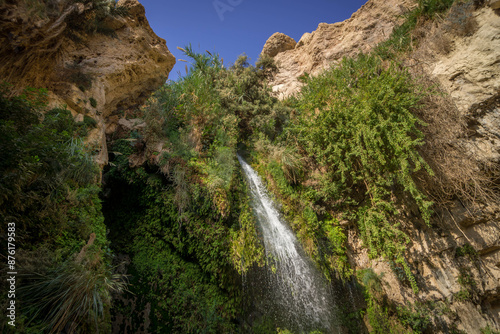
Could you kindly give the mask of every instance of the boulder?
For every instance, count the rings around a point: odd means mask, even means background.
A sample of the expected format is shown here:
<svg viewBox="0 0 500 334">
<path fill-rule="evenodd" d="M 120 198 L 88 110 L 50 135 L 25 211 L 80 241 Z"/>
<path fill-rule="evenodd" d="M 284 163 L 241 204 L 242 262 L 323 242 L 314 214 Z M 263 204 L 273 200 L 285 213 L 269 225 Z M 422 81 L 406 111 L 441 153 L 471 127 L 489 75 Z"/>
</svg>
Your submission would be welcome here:
<svg viewBox="0 0 500 334">
<path fill-rule="evenodd" d="M 280 53 L 285 51 L 294 49 L 297 43 L 294 39 L 282 33 L 276 32 L 267 40 L 265 44 L 261 53 L 263 55 L 268 55 L 273 57 Z"/>
</svg>

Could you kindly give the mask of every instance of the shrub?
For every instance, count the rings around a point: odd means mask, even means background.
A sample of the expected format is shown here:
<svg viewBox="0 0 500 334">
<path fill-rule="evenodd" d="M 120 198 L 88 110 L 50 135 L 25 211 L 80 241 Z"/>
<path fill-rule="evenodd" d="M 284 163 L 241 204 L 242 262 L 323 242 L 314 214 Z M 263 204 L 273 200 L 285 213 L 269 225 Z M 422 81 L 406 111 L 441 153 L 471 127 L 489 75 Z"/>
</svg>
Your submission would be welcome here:
<svg viewBox="0 0 500 334">
<path fill-rule="evenodd" d="M 97 125 L 97 121 L 93 118 L 89 116 L 85 115 L 84 114 L 84 118 L 83 122 L 87 128 L 95 128 Z"/>
<path fill-rule="evenodd" d="M 453 297 L 458 300 L 462 302 L 464 302 L 468 300 L 470 300 L 471 295 L 469 291 L 466 289 L 460 289 L 460 291 L 459 292 L 454 294 Z"/>
<path fill-rule="evenodd" d="M 471 246 L 468 242 L 461 247 L 457 247 L 455 251 L 455 256 L 458 257 L 462 257 L 466 256 L 470 258 L 472 260 L 477 260 L 478 258 L 478 253 L 473 246 Z"/>
<path fill-rule="evenodd" d="M 316 180 L 320 185 L 316 187 L 319 199 L 332 204 L 340 211 L 351 212 L 351 219 L 357 220 L 361 235 L 372 257 L 381 255 L 402 265 L 412 284 L 413 289 L 418 290 L 404 258 L 405 246 L 409 239 L 394 218 L 398 213 L 394 199 L 394 190 L 398 188 L 409 194 L 418 206 L 424 221 L 429 224 L 432 204 L 417 187 L 412 175 L 422 169 L 433 173 L 416 149 L 423 143 L 423 135 L 418 127 L 424 125 L 413 113 L 419 104 L 422 94 L 412 81 L 408 73 L 393 64 L 385 65 L 375 56 L 361 55 L 356 59 L 345 59 L 337 66 L 314 78 L 305 78 L 305 84 L 297 102 L 298 112 L 292 127 L 300 147 L 323 172 Z"/>
<path fill-rule="evenodd" d="M 490 325 L 489 325 L 486 327 L 481 329 L 481 334 L 500 334 L 500 331 L 495 330 L 490 327 Z"/>
<path fill-rule="evenodd" d="M 367 305 L 366 311 L 366 315 L 374 333 L 390 333 L 393 326 L 390 321 L 388 306 L 384 303 L 381 277 L 370 268 L 358 270 L 356 273 L 358 279 L 362 285 Z"/>
<path fill-rule="evenodd" d="M 92 97 L 90 97 L 89 100 L 90 103 L 93 108 L 96 108 L 97 106 L 97 101 Z"/>
<path fill-rule="evenodd" d="M 11 94 L 5 85 L 0 90 L 0 172 L 0 219 L 15 223 L 23 242 L 18 248 L 19 254 L 34 254 L 43 261 L 29 273 L 20 276 L 21 284 L 19 303 L 24 315 L 30 319 L 25 325 L 20 319 L 20 325 L 25 326 L 27 332 L 41 332 L 43 328 L 50 332 L 61 331 L 66 325 L 87 328 L 97 321 L 104 326 L 106 322 L 105 313 L 109 312 L 109 292 L 121 285 L 114 281 L 109 265 L 110 255 L 106 238 L 106 231 L 96 184 L 98 171 L 92 157 L 78 135 L 80 129 L 73 119 L 69 110 L 58 108 L 46 110 L 44 90 L 26 89 L 24 93 L 18 96 Z M 69 259 L 84 243 L 90 232 L 96 236 L 88 257 L 78 263 Z M 25 255 L 23 262 L 30 261 L 29 256 Z M 38 254 L 43 249 L 43 256 Z"/>
<path fill-rule="evenodd" d="M 65 226 L 65 215 L 59 213 L 65 211 L 64 206 L 58 203 L 64 202 L 67 194 L 71 188 L 84 187 L 95 180 L 97 170 L 91 158 L 79 139 L 75 138 L 77 129 L 69 111 L 64 109 L 52 109 L 46 113 L 42 123 L 39 118 L 41 107 L 37 99 L 28 98 L 26 94 L 6 99 L 5 92 L 0 93 L 0 133 L 3 139 L 0 144 L 2 181 L 0 187 L 2 194 L 0 201 L 1 207 L 0 214 L 4 219 L 8 217 L 18 223 L 18 227 L 24 229 L 30 237 L 35 239 L 39 242 L 56 234 L 56 230 Z"/>
<path fill-rule="evenodd" d="M 416 303 L 412 305 L 397 307 L 397 313 L 398 317 L 402 324 L 412 329 L 416 333 L 421 333 L 425 332 L 427 328 L 431 325 L 431 320 L 428 314 L 429 310 L 422 305 Z"/>
</svg>

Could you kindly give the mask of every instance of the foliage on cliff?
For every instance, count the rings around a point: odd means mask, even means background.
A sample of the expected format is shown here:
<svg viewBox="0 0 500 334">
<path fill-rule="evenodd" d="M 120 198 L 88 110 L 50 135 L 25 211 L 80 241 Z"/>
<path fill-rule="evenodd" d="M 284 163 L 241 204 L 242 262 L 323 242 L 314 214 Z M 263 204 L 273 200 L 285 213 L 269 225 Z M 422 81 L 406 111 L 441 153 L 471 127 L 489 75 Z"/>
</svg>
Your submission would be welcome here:
<svg viewBox="0 0 500 334">
<path fill-rule="evenodd" d="M 240 310 L 237 271 L 243 272 L 263 260 L 242 178 L 235 157 L 238 144 L 254 153 L 254 160 L 283 204 L 283 209 L 307 252 L 315 259 L 327 276 L 347 278 L 352 274 L 345 249 L 346 236 L 343 223 L 350 221 L 356 224 L 372 257 L 383 256 L 403 267 L 415 291 L 416 285 L 404 258 L 408 237 L 400 227 L 395 192 L 404 193 L 419 207 L 423 222 L 429 223 L 431 204 L 416 186 L 414 175 L 420 169 L 433 173 L 417 151 L 424 138 L 419 129 L 423 124 L 414 114 L 423 93 L 414 83 L 407 72 L 394 64 L 384 63 L 376 56 L 362 55 L 355 59 L 347 59 L 316 78 L 304 78 L 306 85 L 298 98 L 280 102 L 273 97 L 264 81 L 276 67 L 265 57 L 252 67 L 243 56 L 231 68 L 225 68 L 217 55 L 195 53 L 187 46 L 183 51 L 194 61 L 186 76 L 156 92 L 142 111 L 147 125 L 144 131 L 131 133 L 129 139 L 116 140 L 111 148 L 114 153 L 113 167 L 105 174 L 112 188 L 132 186 L 109 204 L 106 214 L 112 231 L 119 226 L 128 232 L 112 238 L 119 249 L 130 254 L 138 282 L 137 293 L 147 284 L 155 286 L 155 291 L 141 298 L 141 304 L 153 304 L 155 329 L 220 331 L 229 329 Z M 184 289 L 187 277 L 181 275 L 181 281 L 173 284 L 172 279 L 180 269 L 192 267 L 191 277 L 197 277 L 192 294 Z M 143 153 L 150 160 L 142 167 L 130 169 L 128 159 Z M 189 307 L 194 317 L 183 317 L 183 305 Z"/>
<path fill-rule="evenodd" d="M 105 215 L 111 231 L 121 229 L 120 235 L 111 232 L 111 238 L 117 250 L 130 254 L 132 261 L 131 271 L 134 278 L 131 291 L 137 293 L 149 286 L 154 286 L 152 293 L 141 294 L 139 303 L 144 306 L 150 304 L 153 310 L 151 328 L 156 331 L 167 330 L 181 332 L 204 331 L 210 333 L 229 332 L 235 330 L 235 321 L 241 311 L 241 275 L 254 265 L 264 265 L 263 250 L 257 238 L 257 233 L 244 181 L 236 157 L 237 145 L 256 129 L 263 131 L 278 123 L 280 110 L 276 110 L 277 100 L 271 97 L 264 81 L 274 66 L 263 58 L 256 67 L 247 65 L 246 57 L 242 57 L 230 68 L 224 67 L 218 55 L 208 53 L 195 53 L 189 46 L 181 50 L 193 61 L 188 73 L 176 82 L 169 83 L 155 93 L 142 110 L 147 125 L 144 131 L 130 133 L 130 138 L 117 139 L 110 148 L 114 155 L 113 166 L 104 176 L 113 193 L 116 189 L 124 189 L 105 202 Z M 133 169 L 129 167 L 129 159 L 138 154 L 144 154 L 150 159 L 142 166 Z M 120 306 L 115 311 L 124 314 L 134 311 Z"/>
<path fill-rule="evenodd" d="M 285 198 L 299 233 L 313 256 L 328 267 L 346 275 L 350 273 L 344 253 L 342 231 L 339 220 L 355 221 L 371 257 L 383 256 L 389 259 L 394 259 L 405 268 L 408 275 L 412 277 L 404 259 L 405 246 L 410 240 L 400 227 L 395 191 L 406 192 L 418 206 L 424 221 L 429 224 L 431 204 L 418 188 L 413 178 L 416 171 L 423 169 L 433 173 L 416 150 L 423 143 L 423 136 L 418 127 L 424 124 L 414 115 L 423 94 L 413 82 L 408 73 L 394 64 L 384 64 L 377 56 L 361 55 L 354 59 L 345 59 L 338 65 L 314 78 L 304 77 L 305 85 L 297 98 L 287 102 L 297 107 L 278 141 L 273 142 L 269 139 L 261 136 L 256 145 L 261 154 L 269 156 L 274 161 L 265 168 L 274 180 L 276 189 Z M 321 244 L 326 245 L 334 258 L 323 260 L 326 254 L 319 254 L 317 250 Z"/>
<path fill-rule="evenodd" d="M 91 332 L 108 325 L 105 319 L 109 314 L 110 291 L 123 287 L 118 277 L 114 276 L 109 265 L 110 255 L 104 222 L 98 197 L 99 189 L 96 183 L 98 173 L 90 155 L 79 136 L 85 124 L 75 124 L 69 111 L 64 109 L 47 110 L 45 106 L 46 95 L 43 90 L 26 89 L 20 96 L 11 96 L 8 86 L 3 85 L 0 90 L 0 171 L 1 177 L 0 218 L 4 223 L 0 229 L 1 235 L 6 236 L 7 221 L 15 224 L 16 266 L 20 278 L 17 302 L 19 308 L 18 331 L 56 332 L 70 327 L 77 332 Z M 85 303 L 82 298 L 94 299 L 98 304 Z M 2 331 L 7 332 L 9 327 L 2 324 Z M 84 247 L 89 238 L 93 241 Z M 2 298 L 2 306 L 7 301 Z"/>
</svg>

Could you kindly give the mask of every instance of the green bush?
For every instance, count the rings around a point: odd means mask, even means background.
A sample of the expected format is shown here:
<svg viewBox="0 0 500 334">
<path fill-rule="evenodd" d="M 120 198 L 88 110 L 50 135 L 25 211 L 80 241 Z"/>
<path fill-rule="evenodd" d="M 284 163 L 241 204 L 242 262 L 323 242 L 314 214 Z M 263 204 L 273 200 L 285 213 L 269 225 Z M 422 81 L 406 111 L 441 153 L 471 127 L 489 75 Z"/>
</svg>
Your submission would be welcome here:
<svg viewBox="0 0 500 334">
<path fill-rule="evenodd" d="M 464 302 L 470 300 L 471 296 L 471 293 L 466 289 L 461 289 L 459 292 L 454 294 L 453 297 L 459 301 Z"/>
<path fill-rule="evenodd" d="M 381 276 L 377 275 L 371 268 L 358 270 L 356 273 L 358 279 L 362 285 L 367 306 L 366 309 L 366 316 L 372 328 L 372 333 L 393 333 L 392 328 L 393 327 L 390 320 L 388 307 L 383 298 L 383 294 Z"/>
<path fill-rule="evenodd" d="M 41 328 L 51 333 L 55 333 L 66 330 L 76 333 L 98 332 L 108 326 L 103 320 L 109 310 L 109 305 L 111 301 L 111 292 L 120 292 L 126 287 L 120 275 L 113 275 L 106 263 L 96 263 L 94 258 L 94 263 L 88 263 L 84 265 L 71 261 L 66 262 L 44 273 L 31 273 L 23 277 L 23 285 L 19 290 L 25 315 L 42 322 Z"/>
<path fill-rule="evenodd" d="M 83 122 L 87 128 L 95 128 L 97 125 L 97 121 L 93 118 L 89 116 L 85 115 L 84 114 L 84 118 Z"/>
<path fill-rule="evenodd" d="M 41 122 L 41 107 L 37 101 L 26 97 L 26 94 L 17 97 L 7 98 L 5 89 L 0 96 L 0 133 L 3 139 L 0 145 L 0 170 L 2 174 L 0 185 L 1 194 L 0 199 L 0 218 L 17 222 L 18 228 L 26 231 L 29 240 L 43 241 L 57 235 L 57 231 L 66 226 L 65 204 L 71 205 L 70 190 L 87 186 L 96 180 L 97 169 L 88 153 L 79 139 L 75 137 L 77 128 L 69 111 L 62 109 L 52 109 L 46 113 L 43 122 Z"/>
<path fill-rule="evenodd" d="M 472 245 L 468 243 L 466 243 L 461 247 L 457 247 L 455 251 L 455 255 L 457 258 L 460 257 L 469 257 L 469 259 L 473 260 L 477 260 L 479 255 L 478 254 L 478 253 Z"/>
<path fill-rule="evenodd" d="M 412 112 L 418 108 L 422 94 L 412 81 L 408 73 L 393 64 L 385 65 L 375 55 L 361 55 L 355 59 L 345 59 L 338 65 L 314 78 L 305 78 L 305 84 L 297 101 L 298 113 L 291 128 L 302 150 L 324 171 L 316 180 L 321 185 L 316 188 L 317 200 L 330 202 L 339 210 L 347 213 L 346 217 L 356 220 L 363 239 L 372 257 L 381 255 L 402 265 L 411 282 L 413 290 L 418 290 L 410 271 L 404 260 L 404 254 L 409 238 L 401 229 L 396 219 L 398 211 L 394 199 L 394 190 L 399 189 L 409 194 L 420 210 L 423 220 L 429 225 L 432 205 L 418 188 L 413 178 L 414 173 L 422 169 L 433 173 L 418 152 L 418 148 L 423 142 L 423 135 L 418 127 L 424 125 Z"/>
<path fill-rule="evenodd" d="M 97 101 L 92 97 L 90 97 L 89 100 L 90 103 L 93 108 L 96 108 L 97 106 Z"/>
<path fill-rule="evenodd" d="M 421 333 L 425 332 L 427 328 L 431 325 L 431 320 L 428 314 L 428 309 L 419 304 L 414 304 L 412 305 L 398 307 L 397 310 L 398 317 L 402 324 L 412 329 L 414 333 Z"/>
<path fill-rule="evenodd" d="M 19 304 L 23 314 L 18 324 L 28 332 L 56 332 L 73 323 L 83 331 L 90 328 L 96 328 L 96 322 L 105 327 L 109 325 L 109 292 L 122 285 L 114 280 L 109 266 L 110 256 L 97 185 L 98 169 L 78 134 L 80 128 L 73 120 L 70 111 L 59 108 L 46 110 L 44 90 L 26 89 L 20 96 L 12 96 L 7 85 L 0 88 L 0 153 L 0 219 L 16 223 L 16 233 L 23 241 L 16 249 L 17 258 L 23 271 L 20 276 Z M 95 234 L 95 239 L 86 256 L 77 262 L 72 255 L 80 251 L 91 234 Z M 40 263 L 32 271 L 28 269 L 33 257 Z M 5 233 L 6 225 L 0 228 L 0 233 Z"/>
<path fill-rule="evenodd" d="M 499 334 L 500 332 L 500 331 L 497 331 L 491 328 L 489 324 L 487 327 L 481 329 L 481 334 Z"/>
</svg>

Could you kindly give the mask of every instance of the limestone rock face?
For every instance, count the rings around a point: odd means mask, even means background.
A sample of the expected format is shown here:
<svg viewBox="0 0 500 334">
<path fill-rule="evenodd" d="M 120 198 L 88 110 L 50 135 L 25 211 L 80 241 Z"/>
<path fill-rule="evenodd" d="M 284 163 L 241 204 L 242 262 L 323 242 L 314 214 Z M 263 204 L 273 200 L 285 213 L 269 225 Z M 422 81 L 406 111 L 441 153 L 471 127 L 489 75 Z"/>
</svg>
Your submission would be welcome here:
<svg viewBox="0 0 500 334">
<path fill-rule="evenodd" d="M 438 55 L 433 63 L 432 73 L 448 91 L 457 104 L 460 111 L 464 112 L 474 104 L 481 102 L 490 97 L 500 89 L 500 43 L 498 43 L 500 34 L 500 17 L 488 7 L 484 7 L 475 14 L 478 25 L 477 31 L 471 36 L 454 39 L 454 48 L 448 55 Z"/>
<path fill-rule="evenodd" d="M 370 259 L 355 229 L 347 228 L 349 257 L 353 268 L 372 268 L 375 273 L 383 275 L 382 281 L 388 300 L 398 305 L 407 305 L 417 302 L 426 302 L 436 305 L 433 323 L 433 333 L 446 333 L 454 326 L 466 333 L 480 334 L 483 328 L 500 329 L 500 204 L 495 199 L 478 203 L 468 203 L 457 200 L 447 204 L 446 208 L 437 208 L 435 218 L 438 223 L 431 228 L 421 224 L 407 224 L 407 232 L 411 240 L 408 249 L 407 260 L 415 275 L 420 292 L 416 297 L 407 283 L 401 283 L 401 272 L 385 259 Z M 424 75 L 443 89 L 461 116 L 465 117 L 466 134 L 449 143 L 450 147 L 457 147 L 470 161 L 479 161 L 478 166 L 488 165 L 496 169 L 500 161 L 500 33 L 500 17 L 495 8 L 495 0 L 471 13 L 478 25 L 465 36 L 449 33 L 450 51 L 443 53 L 433 50 L 422 51 L 430 45 L 440 42 L 431 31 L 421 42 L 421 46 L 404 61 L 411 66 L 422 66 Z M 306 72 L 315 75 L 345 56 L 353 56 L 360 52 L 366 52 L 388 37 L 404 12 L 414 6 L 415 2 L 400 0 L 370 0 L 349 19 L 341 23 L 331 24 L 321 23 L 316 31 L 304 34 L 293 49 L 277 53 L 274 57 L 280 70 L 270 83 L 281 98 L 297 93 L 301 87 L 296 78 Z M 464 287 L 463 276 L 468 275 L 474 283 Z M 474 251 L 474 255 L 465 255 L 460 252 L 470 246 Z M 460 298 L 466 292 L 470 293 L 467 298 Z M 407 207 L 410 212 L 419 210 Z M 428 29 L 440 29 L 434 25 Z M 444 157 L 450 152 L 443 151 Z"/>
<path fill-rule="evenodd" d="M 475 158 L 485 162 L 500 162 L 500 45 L 499 41 L 500 31 L 500 16 L 487 6 L 474 13 L 477 24 L 477 29 L 473 35 L 454 39 L 454 49 L 447 55 L 435 55 L 433 61 L 429 64 L 428 69 L 432 76 L 436 78 L 453 99 L 460 112 L 470 120 L 471 135 L 462 143 Z"/>
<path fill-rule="evenodd" d="M 285 51 L 294 49 L 297 43 L 294 39 L 282 33 L 276 32 L 267 40 L 262 50 L 261 54 L 266 55 L 273 57 L 282 52 Z"/>
<path fill-rule="evenodd" d="M 91 4 L 75 3 L 60 0 L 55 8 L 45 8 L 40 17 L 31 13 L 29 4 L 24 0 L 11 4 L 3 3 L 0 12 L 0 79 L 8 81 L 19 90 L 27 86 L 48 89 L 51 107 L 66 105 L 78 119 L 85 115 L 97 120 L 97 127 L 89 133 L 87 141 L 102 149 L 97 161 L 102 165 L 107 163 L 107 153 L 105 149 L 105 130 L 107 119 L 113 112 L 142 104 L 151 92 L 155 90 L 167 80 L 169 74 L 175 63 L 175 57 L 169 52 L 165 40 L 157 36 L 151 28 L 145 16 L 145 8 L 136 0 L 120 0 L 117 5 L 117 9 L 126 8 L 126 15 L 108 16 L 102 23 L 108 30 L 107 34 L 98 33 L 86 34 L 70 28 L 71 20 L 91 19 L 95 12 Z"/>
<path fill-rule="evenodd" d="M 84 100 L 84 96 L 93 97 L 97 103 L 96 110 L 100 112 L 105 118 L 118 108 L 125 109 L 131 106 L 142 104 L 149 94 L 165 82 L 175 63 L 175 59 L 168 49 L 165 41 L 157 36 L 150 27 L 145 15 L 145 8 L 136 0 L 119 0 L 118 5 L 128 8 L 129 17 L 110 19 L 110 25 L 115 27 L 116 38 L 97 34 L 88 39 L 84 44 L 69 43 L 66 50 L 67 55 L 59 65 L 61 71 L 73 67 L 80 67 L 83 74 L 89 76 L 92 81 L 91 87 L 85 92 L 71 84 L 61 81 L 54 92 L 65 100 L 69 106 L 79 111 L 82 107 L 78 99 Z"/>
<path fill-rule="evenodd" d="M 136 0 L 120 0 L 117 6 L 128 9 L 126 16 L 108 16 L 104 22 L 106 27 L 115 31 L 111 34 L 79 34 L 74 38 L 68 38 L 68 16 L 91 15 L 91 10 L 79 3 L 60 8 L 58 13 L 44 19 L 36 18 L 20 0 L 19 5 L 5 5 L 4 16 L 0 18 L 1 41 L 0 52 L 0 76 L 17 87 L 31 86 L 48 89 L 55 103 L 63 102 L 78 113 L 97 111 L 105 117 L 117 108 L 123 108 L 142 103 L 149 93 L 154 90 L 166 80 L 175 63 L 175 58 L 169 51 L 164 40 L 158 37 L 151 28 L 145 16 L 145 8 Z M 21 22 L 25 29 L 15 30 Z M 48 35 L 56 30 L 55 38 Z M 96 101 L 88 104 L 89 97 Z M 44 57 L 37 57 L 40 53 Z"/>
<path fill-rule="evenodd" d="M 401 15 L 415 3 L 410 0 L 370 0 L 348 19 L 342 22 L 332 24 L 320 23 L 316 31 L 304 34 L 296 45 L 294 49 L 285 50 L 273 55 L 280 69 L 271 84 L 280 97 L 285 97 L 298 92 L 300 85 L 297 78 L 306 72 L 313 75 L 318 73 L 343 57 L 356 54 L 360 52 L 366 52 L 382 40 L 388 38 L 394 26 L 401 22 Z M 275 33 L 266 43 L 263 52 L 267 49 L 267 45 L 274 39 Z"/>
</svg>

